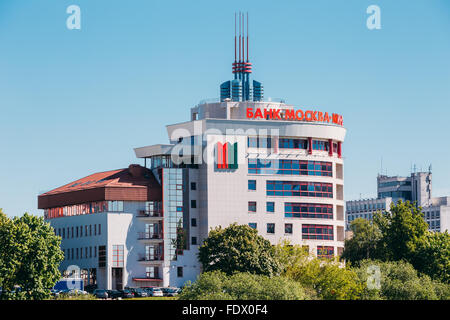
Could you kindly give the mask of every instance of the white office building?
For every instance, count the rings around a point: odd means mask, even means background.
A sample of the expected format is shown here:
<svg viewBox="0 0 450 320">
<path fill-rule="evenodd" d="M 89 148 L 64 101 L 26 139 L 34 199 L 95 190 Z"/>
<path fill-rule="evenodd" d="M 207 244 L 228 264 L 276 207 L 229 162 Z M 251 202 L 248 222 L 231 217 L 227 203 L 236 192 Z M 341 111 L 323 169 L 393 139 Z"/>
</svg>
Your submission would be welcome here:
<svg viewBox="0 0 450 320">
<path fill-rule="evenodd" d="M 168 143 L 141 147 L 134 150 L 137 158 L 142 161 L 142 166 L 132 165 L 128 168 L 93 174 L 39 196 L 39 208 L 45 209 L 45 216 L 61 237 L 65 258 L 60 270 L 65 271 L 72 265 L 79 266 L 86 283 L 101 288 L 112 288 L 156 286 L 181 286 L 188 280 L 194 281 L 202 269 L 197 257 L 199 247 L 211 229 L 219 226 L 226 227 L 233 223 L 243 224 L 257 229 L 259 234 L 275 245 L 284 239 L 290 240 L 292 244 L 307 246 L 310 252 L 321 257 L 332 257 L 342 254 L 345 234 L 344 201 L 344 162 L 342 156 L 342 147 L 346 132 L 340 115 L 306 107 L 295 107 L 284 102 L 264 101 L 262 84 L 256 81 L 250 87 L 251 64 L 240 59 L 233 63 L 234 80 L 223 83 L 220 88 L 221 99 L 201 103 L 190 110 L 188 121 L 167 126 Z"/>
</svg>

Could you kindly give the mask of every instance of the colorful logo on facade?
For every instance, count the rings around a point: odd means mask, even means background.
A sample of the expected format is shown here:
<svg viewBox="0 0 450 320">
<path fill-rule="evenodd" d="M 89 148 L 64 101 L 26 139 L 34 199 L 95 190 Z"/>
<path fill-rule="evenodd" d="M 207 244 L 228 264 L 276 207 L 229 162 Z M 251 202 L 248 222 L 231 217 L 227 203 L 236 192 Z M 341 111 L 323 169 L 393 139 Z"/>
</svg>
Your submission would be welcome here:
<svg viewBox="0 0 450 320">
<path fill-rule="evenodd" d="M 216 157 L 215 161 L 218 169 L 238 169 L 238 150 L 237 143 L 230 143 L 228 142 L 223 144 L 219 141 L 216 146 L 216 150 L 215 155 Z"/>
</svg>

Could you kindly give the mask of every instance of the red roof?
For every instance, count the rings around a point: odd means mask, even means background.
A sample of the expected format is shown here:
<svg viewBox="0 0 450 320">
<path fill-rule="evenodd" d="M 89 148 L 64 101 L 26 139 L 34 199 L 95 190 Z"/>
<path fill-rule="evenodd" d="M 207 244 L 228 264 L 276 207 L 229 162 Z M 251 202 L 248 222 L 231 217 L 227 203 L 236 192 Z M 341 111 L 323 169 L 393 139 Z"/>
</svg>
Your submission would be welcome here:
<svg viewBox="0 0 450 320">
<path fill-rule="evenodd" d="M 108 171 L 95 173 L 62 186 L 42 194 L 38 196 L 38 208 L 42 209 L 60 206 L 76 204 L 95 201 L 112 200 L 146 201 L 153 200 L 160 200 L 161 196 L 161 187 L 149 169 L 136 165 L 130 165 L 129 168 Z"/>
<path fill-rule="evenodd" d="M 134 281 L 163 281 L 162 279 L 152 278 L 133 278 Z"/>
</svg>

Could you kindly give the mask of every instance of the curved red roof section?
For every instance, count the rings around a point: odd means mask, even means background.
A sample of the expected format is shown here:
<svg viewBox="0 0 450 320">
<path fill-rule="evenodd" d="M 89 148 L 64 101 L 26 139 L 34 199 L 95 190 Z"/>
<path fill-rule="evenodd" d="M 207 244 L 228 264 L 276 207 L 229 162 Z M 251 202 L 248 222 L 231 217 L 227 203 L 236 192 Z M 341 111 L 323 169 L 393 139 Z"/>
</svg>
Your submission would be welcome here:
<svg viewBox="0 0 450 320">
<path fill-rule="evenodd" d="M 43 209 L 84 203 L 96 201 L 120 200 L 125 201 L 160 201 L 162 197 L 161 187 L 151 171 L 148 169 L 138 165 L 130 165 L 129 168 L 108 171 L 96 173 L 74 181 L 45 193 L 38 196 L 38 208 Z"/>
</svg>

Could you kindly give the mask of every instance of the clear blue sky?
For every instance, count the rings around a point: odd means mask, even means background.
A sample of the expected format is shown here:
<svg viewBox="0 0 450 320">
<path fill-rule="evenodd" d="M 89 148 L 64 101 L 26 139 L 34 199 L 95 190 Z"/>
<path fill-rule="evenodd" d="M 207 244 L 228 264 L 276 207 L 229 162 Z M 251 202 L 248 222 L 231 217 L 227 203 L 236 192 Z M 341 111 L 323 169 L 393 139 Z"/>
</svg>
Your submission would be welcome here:
<svg viewBox="0 0 450 320">
<path fill-rule="evenodd" d="M 233 59 L 234 11 L 242 10 L 250 13 L 250 54 L 254 67 L 253 77 L 264 83 L 266 97 L 281 97 L 298 106 L 316 106 L 322 110 L 341 113 L 348 131 L 344 146 L 346 199 L 375 196 L 381 156 L 388 174 L 409 175 L 412 162 L 423 168 L 433 165 L 433 195 L 450 195 L 450 135 L 449 131 L 450 105 L 450 1 L 440 0 L 406 1 L 402 0 L 280 1 L 197 1 L 16 0 L 0 0 L 0 205 L 8 215 L 20 215 L 24 212 L 40 213 L 36 206 L 38 194 L 95 172 L 126 167 L 131 163 L 139 163 L 133 152 L 134 147 L 167 142 L 165 125 L 188 120 L 190 108 L 202 99 L 218 97 L 219 83 L 231 78 L 231 64 Z M 68 30 L 66 9 L 71 3 L 81 7 L 81 30 Z M 381 7 L 381 30 L 368 30 L 366 9 L 371 3 Z"/>
</svg>

